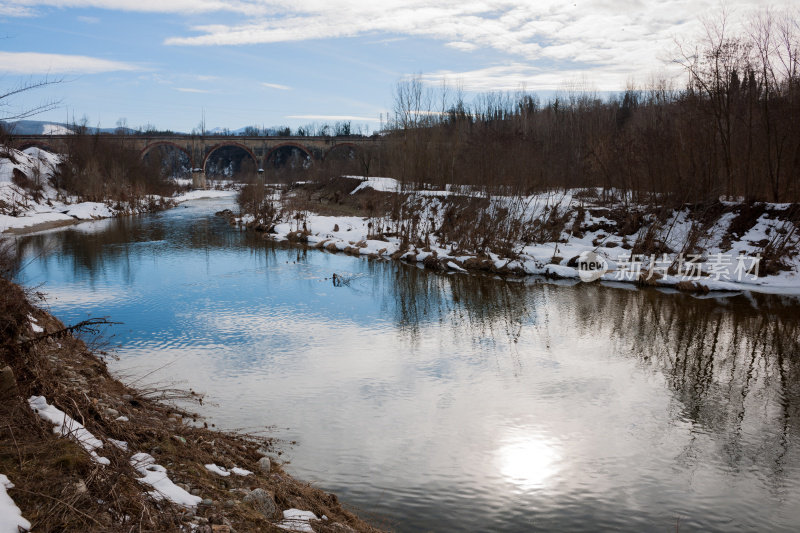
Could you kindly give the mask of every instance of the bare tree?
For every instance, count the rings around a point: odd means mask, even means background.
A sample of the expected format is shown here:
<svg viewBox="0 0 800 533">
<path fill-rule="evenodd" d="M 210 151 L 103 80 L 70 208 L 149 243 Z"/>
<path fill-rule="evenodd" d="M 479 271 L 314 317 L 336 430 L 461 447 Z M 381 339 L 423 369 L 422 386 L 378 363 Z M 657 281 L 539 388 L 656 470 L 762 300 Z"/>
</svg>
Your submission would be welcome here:
<svg viewBox="0 0 800 533">
<path fill-rule="evenodd" d="M 0 120 L 9 121 L 21 120 L 56 108 L 61 102 L 60 100 L 56 101 L 50 100 L 31 107 L 19 109 L 14 107 L 12 103 L 14 98 L 20 94 L 38 89 L 62 82 L 63 80 L 46 78 L 38 81 L 30 81 L 23 83 L 18 86 L 0 94 Z"/>
</svg>

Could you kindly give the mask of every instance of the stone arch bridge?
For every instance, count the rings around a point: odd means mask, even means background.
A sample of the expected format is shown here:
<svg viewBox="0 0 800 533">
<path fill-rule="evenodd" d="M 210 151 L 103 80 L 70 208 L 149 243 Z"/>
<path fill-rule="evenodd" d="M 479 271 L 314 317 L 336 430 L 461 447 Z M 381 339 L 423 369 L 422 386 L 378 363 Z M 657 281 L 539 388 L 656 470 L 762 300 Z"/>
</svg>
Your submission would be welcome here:
<svg viewBox="0 0 800 533">
<path fill-rule="evenodd" d="M 331 153 L 348 147 L 357 151 L 380 142 L 378 137 L 280 137 L 213 135 L 135 135 L 99 134 L 102 138 L 114 141 L 139 151 L 141 157 L 145 157 L 151 149 L 161 146 L 170 146 L 186 154 L 189 160 L 195 187 L 205 187 L 205 169 L 210 156 L 217 150 L 224 147 L 238 147 L 244 150 L 254 162 L 259 172 L 266 168 L 276 151 L 291 147 L 298 149 L 312 162 L 323 162 Z M 21 150 L 35 146 L 54 153 L 65 153 L 72 135 L 15 135 L 14 146 Z"/>
</svg>

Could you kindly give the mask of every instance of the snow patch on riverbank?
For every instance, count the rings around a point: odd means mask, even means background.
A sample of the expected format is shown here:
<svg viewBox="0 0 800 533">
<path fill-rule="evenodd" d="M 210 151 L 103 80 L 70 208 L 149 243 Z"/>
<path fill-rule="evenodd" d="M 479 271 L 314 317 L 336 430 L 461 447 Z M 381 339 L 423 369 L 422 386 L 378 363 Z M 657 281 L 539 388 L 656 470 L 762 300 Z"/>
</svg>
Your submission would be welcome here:
<svg viewBox="0 0 800 533">
<path fill-rule="evenodd" d="M 181 203 L 192 200 L 233 197 L 238 194 L 238 190 L 194 190 L 171 198 L 176 202 Z"/>
<path fill-rule="evenodd" d="M 242 476 L 246 476 L 252 474 L 252 472 L 248 470 L 237 467 L 234 467 L 229 470 L 225 468 L 212 463 L 213 464 L 204 464 L 205 468 L 209 471 L 223 477 L 227 477 L 231 475 L 231 473 Z"/>
<path fill-rule="evenodd" d="M 454 243 L 441 242 L 433 229 L 441 227 L 446 209 L 442 197 L 453 195 L 477 196 L 473 191 L 448 186 L 444 191 L 405 191 L 405 205 L 413 205 L 419 220 L 430 225 L 430 244 L 425 247 L 411 245 L 404 249 L 400 239 L 387 229 L 387 220 L 379 218 L 303 214 L 303 218 L 276 223 L 271 237 L 278 241 L 301 240 L 317 248 L 375 257 L 398 258 L 453 272 L 477 268 L 499 272 L 534 275 L 579 280 L 581 275 L 574 261 L 584 252 L 593 251 L 606 262 L 609 270 L 598 279 L 608 282 L 638 283 L 648 276 L 647 285 L 690 288 L 702 291 L 749 291 L 773 293 L 800 294 L 800 254 L 795 253 L 800 244 L 797 230 L 787 218 L 779 215 L 792 206 L 779 204 L 759 204 L 766 210 L 743 235 L 733 235 L 731 227 L 737 216 L 732 212 L 723 213 L 694 247 L 703 251 L 692 258 L 697 275 L 688 275 L 678 261 L 697 222 L 691 218 L 688 208 L 671 212 L 660 237 L 673 254 L 631 255 L 631 245 L 641 236 L 642 228 L 625 235 L 611 217 L 608 205 L 593 204 L 584 190 L 550 192 L 524 197 L 491 196 L 487 209 L 492 212 L 502 212 L 531 226 L 542 223 L 554 213 L 567 219 L 556 240 L 540 243 L 515 242 L 513 258 L 490 253 L 483 255 L 457 250 Z M 788 234 L 790 249 L 796 251 L 785 256 L 783 269 L 760 277 L 755 275 L 753 267 L 766 243 Z M 400 183 L 390 178 L 367 178 L 352 193 L 368 188 L 386 192 L 399 191 Z M 674 272 L 675 265 L 681 266 L 681 271 Z M 251 218 L 242 218 L 245 225 Z"/>
<path fill-rule="evenodd" d="M 11 489 L 15 486 L 10 481 L 6 475 L 0 473 L 0 533 L 19 533 L 20 529 L 27 532 L 31 527 L 31 523 L 22 516 L 21 512 L 12 499 L 7 493 L 7 489 Z"/>
<path fill-rule="evenodd" d="M 401 185 L 396 179 L 383 177 L 370 177 L 365 179 L 353 176 L 345 176 L 346 178 L 361 179 L 362 183 L 355 188 L 350 194 L 353 195 L 362 190 L 369 188 L 377 191 L 386 192 L 401 192 Z"/>
<path fill-rule="evenodd" d="M 130 460 L 131 464 L 143 477 L 138 480 L 141 483 L 151 486 L 154 490 L 147 493 L 148 495 L 157 500 L 167 500 L 184 507 L 191 508 L 195 507 L 202 501 L 201 497 L 192 495 L 182 488 L 177 486 L 170 480 L 164 467 L 155 463 L 155 459 L 151 455 L 141 452 L 133 455 Z"/>
<path fill-rule="evenodd" d="M 95 462 L 102 465 L 110 465 L 109 459 L 99 456 L 96 452 L 96 450 L 103 447 L 103 443 L 98 439 L 81 424 L 56 407 L 48 404 L 44 396 L 31 396 L 28 400 L 31 409 L 36 413 L 44 420 L 49 422 L 54 425 L 53 432 L 60 436 L 68 436 L 79 443 L 90 455 Z"/>
</svg>

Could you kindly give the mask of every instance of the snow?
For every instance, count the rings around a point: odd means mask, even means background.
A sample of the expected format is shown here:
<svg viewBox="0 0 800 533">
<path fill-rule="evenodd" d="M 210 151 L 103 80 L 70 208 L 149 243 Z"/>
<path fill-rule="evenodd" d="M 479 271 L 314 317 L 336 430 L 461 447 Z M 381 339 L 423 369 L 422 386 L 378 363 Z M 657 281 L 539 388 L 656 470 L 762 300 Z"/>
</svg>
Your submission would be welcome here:
<svg viewBox="0 0 800 533">
<path fill-rule="evenodd" d="M 277 523 L 277 527 L 290 531 L 294 531 L 308 533 L 313 533 L 314 531 L 310 524 L 311 520 L 319 520 L 313 512 L 291 508 L 293 509 L 283 510 L 283 520 Z"/>
<path fill-rule="evenodd" d="M 571 259 L 587 251 L 594 251 L 607 263 L 609 270 L 599 279 L 604 282 L 636 283 L 640 279 L 637 272 L 624 272 L 624 265 L 630 255 L 630 245 L 637 239 L 637 233 L 625 236 L 616 230 L 617 223 L 607 215 L 610 206 L 589 201 L 584 191 L 574 190 L 547 192 L 524 197 L 494 196 L 489 198 L 489 211 L 503 209 L 508 219 L 531 225 L 555 211 L 568 220 L 557 242 L 519 242 L 515 246 L 516 257 L 510 258 L 489 253 L 496 268 L 507 268 L 521 274 L 579 280 L 579 270 L 566 265 Z M 737 213 L 725 212 L 697 244 L 705 252 L 700 260 L 701 272 L 699 279 L 690 279 L 686 276 L 664 276 L 657 283 L 662 286 L 674 286 L 683 281 L 695 281 L 704 289 L 724 291 L 748 291 L 769 293 L 800 294 L 800 254 L 787 259 L 789 270 L 763 277 L 737 276 L 737 256 L 753 257 L 772 235 L 792 235 L 791 247 L 800 248 L 800 232 L 788 222 L 765 213 L 742 236 L 731 236 L 729 228 Z M 289 233 L 306 227 L 308 244 L 316 248 L 377 257 L 388 257 L 401 249 L 400 239 L 393 237 L 376 240 L 367 237 L 395 230 L 396 222 L 380 218 L 309 215 L 301 221 L 291 220 L 275 223 L 273 239 L 285 242 Z M 468 188 L 449 186 L 442 191 L 404 189 L 404 201 L 418 212 L 421 225 L 428 224 L 431 229 L 442 226 L 443 195 L 481 196 L 481 192 Z M 430 244 L 425 250 L 412 246 L 400 258 L 418 263 L 433 255 L 450 271 L 460 272 L 464 261 L 477 255 L 469 252 L 453 252 L 453 243 L 440 242 L 433 236 Z M 682 250 L 692 230 L 693 221 L 687 208 L 673 211 L 659 236 L 677 254 Z M 368 188 L 386 191 L 399 190 L 397 179 L 375 177 L 364 179 L 354 192 Z M 579 205 L 585 208 L 583 221 L 577 221 L 582 230 L 573 234 L 571 229 L 577 217 Z M 787 207 L 780 204 L 763 204 L 773 213 Z M 615 197 L 625 197 L 624 191 L 609 191 Z M 650 258 L 643 259 L 642 271 L 647 271 Z M 240 221 L 246 225 L 253 218 L 245 216 Z M 718 254 L 729 256 L 723 262 Z"/>
<path fill-rule="evenodd" d="M 467 272 L 467 270 L 461 267 L 455 263 L 451 261 L 448 261 L 446 266 L 452 270 L 454 270 L 462 272 Z"/>
<path fill-rule="evenodd" d="M 70 217 L 83 220 L 102 218 L 108 218 L 114 216 L 114 212 L 106 204 L 95 202 L 82 202 L 68 209 L 64 214 Z"/>
<path fill-rule="evenodd" d="M 129 418 L 125 416 L 120 416 L 115 419 L 117 421 L 124 422 L 128 422 L 129 420 Z"/>
<path fill-rule="evenodd" d="M 72 217 L 58 213 L 52 212 L 46 212 L 42 213 L 34 213 L 17 217 L 0 214 L 0 232 L 12 229 L 16 229 L 29 227 L 52 222 L 56 222 L 73 221 Z M 1 197 L 3 192 L 0 192 Z"/>
<path fill-rule="evenodd" d="M 43 328 L 37 324 L 38 320 L 32 316 L 33 315 L 28 314 L 28 318 L 30 321 L 30 325 L 34 333 L 40 333 L 45 332 Z"/>
<path fill-rule="evenodd" d="M 30 407 L 44 420 L 54 424 L 53 432 L 61 436 L 69 436 L 78 442 L 91 456 L 94 461 L 103 465 L 107 465 L 111 463 L 107 458 L 99 456 L 95 450 L 103 447 L 103 443 L 98 439 L 81 424 L 56 407 L 48 404 L 44 396 L 31 396 L 28 400 Z"/>
<path fill-rule="evenodd" d="M 124 441 L 118 440 L 111 438 L 106 439 L 113 445 L 120 449 L 124 451 L 128 451 L 128 443 Z"/>
<path fill-rule="evenodd" d="M 133 455 L 130 460 L 131 465 L 144 477 L 138 479 L 139 482 L 150 486 L 155 489 L 146 493 L 156 500 L 167 500 L 176 504 L 189 508 L 195 507 L 203 500 L 198 496 L 192 495 L 172 482 L 167 475 L 166 469 L 162 466 L 155 463 L 155 459 L 150 455 L 144 452 L 140 452 Z"/>
<path fill-rule="evenodd" d="M 371 188 L 377 191 L 386 192 L 399 192 L 401 189 L 401 185 L 396 179 L 384 177 L 370 177 L 365 179 L 355 176 L 346 176 L 344 177 L 364 180 L 349 194 L 354 194 L 366 188 Z"/>
<path fill-rule="evenodd" d="M 15 486 L 10 481 L 6 475 L 0 473 L 0 533 L 19 533 L 20 529 L 26 531 L 30 529 L 31 525 L 29 521 L 22 517 L 21 512 L 12 499 L 7 493 L 7 489 L 11 489 Z"/>
<path fill-rule="evenodd" d="M 205 464 L 205 468 L 211 472 L 223 477 L 228 477 L 232 473 L 242 476 L 246 476 L 252 474 L 252 471 L 251 471 L 237 467 L 234 467 L 229 470 L 223 467 L 219 466 L 215 464 Z"/>
<path fill-rule="evenodd" d="M 61 157 L 59 156 L 34 147 L 21 151 L 0 145 L 0 183 L 7 183 L 12 181 L 14 169 L 16 169 L 24 174 L 34 181 L 44 184 L 52 177 L 58 164 L 61 162 Z"/>
<path fill-rule="evenodd" d="M 43 124 L 43 130 L 42 135 L 70 135 L 75 133 L 73 131 L 63 126 L 56 124 Z"/>
<path fill-rule="evenodd" d="M 230 476 L 230 472 L 228 472 L 225 468 L 218 466 L 215 464 L 204 464 L 205 468 L 211 472 L 223 477 L 226 477 Z"/>
<path fill-rule="evenodd" d="M 204 199 L 218 198 L 233 197 L 237 195 L 239 191 L 233 190 L 195 190 L 173 197 L 173 199 L 178 203 L 180 203 L 191 200 Z"/>
</svg>

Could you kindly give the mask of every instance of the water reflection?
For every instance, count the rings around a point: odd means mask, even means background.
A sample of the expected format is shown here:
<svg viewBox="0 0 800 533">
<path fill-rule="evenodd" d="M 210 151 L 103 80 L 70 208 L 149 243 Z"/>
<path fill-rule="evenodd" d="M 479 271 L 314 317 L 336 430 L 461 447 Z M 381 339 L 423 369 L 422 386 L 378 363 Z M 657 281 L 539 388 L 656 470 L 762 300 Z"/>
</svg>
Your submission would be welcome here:
<svg viewBox="0 0 800 533">
<path fill-rule="evenodd" d="M 496 455 L 497 467 L 501 475 L 509 481 L 524 490 L 534 490 L 542 487 L 550 477 L 556 473 L 559 464 L 563 459 L 560 455 L 558 446 L 534 430 L 520 428 L 515 430 L 503 440 L 498 449 Z"/>
<path fill-rule="evenodd" d="M 227 206 L 217 201 L 161 213 L 26 237 L 19 241 L 24 280 L 32 284 L 46 282 L 54 311 L 69 322 L 91 313 L 126 322 L 116 333 L 122 347 L 115 371 L 138 377 L 159 368 L 152 378 L 183 381 L 210 394 L 209 417 L 224 428 L 278 426 L 283 436 L 301 443 L 288 453 L 295 473 L 338 493 L 346 502 L 388 518 L 400 531 L 674 529 L 679 518 L 682 530 L 768 529 L 789 530 L 800 521 L 800 511 L 791 503 L 800 498 L 799 405 L 800 304 L 796 298 L 756 295 L 701 299 L 687 295 L 613 288 L 595 284 L 559 285 L 456 274 L 436 274 L 413 267 L 270 244 L 230 228 L 210 214 Z M 355 276 L 349 287 L 333 287 L 329 279 L 333 272 Z"/>
</svg>

